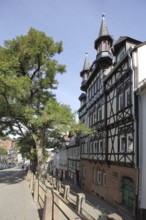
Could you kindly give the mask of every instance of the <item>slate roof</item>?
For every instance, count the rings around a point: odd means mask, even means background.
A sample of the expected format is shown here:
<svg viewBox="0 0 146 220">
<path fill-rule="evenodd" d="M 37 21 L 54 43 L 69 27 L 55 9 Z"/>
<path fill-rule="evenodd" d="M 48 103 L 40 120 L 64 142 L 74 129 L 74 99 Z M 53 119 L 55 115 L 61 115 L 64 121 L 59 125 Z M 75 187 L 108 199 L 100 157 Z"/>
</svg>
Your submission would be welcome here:
<svg viewBox="0 0 146 220">
<path fill-rule="evenodd" d="M 108 36 L 109 34 L 107 26 L 105 20 L 105 16 L 103 13 L 102 17 L 102 21 L 99 33 L 98 38 L 102 37 L 103 36 Z"/>
<path fill-rule="evenodd" d="M 89 70 L 90 68 L 90 63 L 88 57 L 88 53 L 86 53 L 85 59 L 83 67 L 83 70 Z"/>
</svg>

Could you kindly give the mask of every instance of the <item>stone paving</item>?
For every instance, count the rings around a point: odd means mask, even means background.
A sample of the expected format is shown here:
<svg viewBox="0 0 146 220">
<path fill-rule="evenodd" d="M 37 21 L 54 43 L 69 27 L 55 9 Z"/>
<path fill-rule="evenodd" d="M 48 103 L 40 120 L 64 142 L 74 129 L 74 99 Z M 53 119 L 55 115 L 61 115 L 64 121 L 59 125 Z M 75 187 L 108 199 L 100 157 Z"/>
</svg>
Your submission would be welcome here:
<svg viewBox="0 0 146 220">
<path fill-rule="evenodd" d="M 37 206 L 34 202 L 29 188 L 28 183 L 25 179 L 25 175 L 24 171 L 16 168 L 12 168 L 14 169 L 9 169 L 0 171 L 0 220 L 39 220 L 39 214 L 38 216 Z"/>
</svg>

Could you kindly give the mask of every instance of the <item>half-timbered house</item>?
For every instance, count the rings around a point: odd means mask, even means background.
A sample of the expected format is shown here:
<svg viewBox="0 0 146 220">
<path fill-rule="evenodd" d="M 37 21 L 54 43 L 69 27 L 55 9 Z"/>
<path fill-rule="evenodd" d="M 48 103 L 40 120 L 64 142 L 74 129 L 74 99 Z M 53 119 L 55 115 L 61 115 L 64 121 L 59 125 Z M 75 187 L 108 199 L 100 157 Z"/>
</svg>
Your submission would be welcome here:
<svg viewBox="0 0 146 220">
<path fill-rule="evenodd" d="M 146 111 L 144 114 L 144 107 L 146 104 L 145 98 L 145 87 L 146 69 L 142 68 L 145 61 L 142 55 L 146 53 L 146 44 L 126 36 L 120 37 L 116 42 L 110 34 L 109 34 L 105 20 L 105 16 L 103 14 L 100 31 L 94 45 L 97 54 L 94 61 L 90 66 L 87 53 L 86 55 L 83 69 L 80 74 L 82 79 L 81 86 L 82 93 L 79 98 L 81 105 L 78 111 L 80 121 L 85 123 L 94 130 L 94 135 L 90 136 L 84 136 L 80 137 L 80 145 L 81 187 L 119 207 L 129 211 L 132 216 L 137 216 L 137 209 L 146 209 L 146 202 L 143 195 L 143 201 L 139 195 L 139 187 L 145 190 L 144 184 L 146 180 L 143 167 L 143 175 L 139 176 L 139 171 L 143 166 L 146 152 L 143 148 L 146 143 L 146 135 L 141 134 L 143 128 L 146 130 L 145 122 L 142 127 L 140 124 L 139 115 L 143 115 L 146 122 Z M 141 108 L 139 105 L 140 101 L 145 103 Z M 139 92 L 141 87 L 143 88 L 140 97 Z M 140 164 L 139 158 L 143 159 Z M 143 204 L 140 208 L 139 203 Z M 143 82 L 141 86 L 140 81 Z M 142 135 L 141 139 L 138 137 Z"/>
<path fill-rule="evenodd" d="M 67 150 L 68 166 L 68 180 L 72 183 L 76 185 L 80 186 L 80 146 L 78 141 L 78 137 L 76 136 L 71 136 L 70 138 L 70 142 L 68 147 Z"/>
</svg>

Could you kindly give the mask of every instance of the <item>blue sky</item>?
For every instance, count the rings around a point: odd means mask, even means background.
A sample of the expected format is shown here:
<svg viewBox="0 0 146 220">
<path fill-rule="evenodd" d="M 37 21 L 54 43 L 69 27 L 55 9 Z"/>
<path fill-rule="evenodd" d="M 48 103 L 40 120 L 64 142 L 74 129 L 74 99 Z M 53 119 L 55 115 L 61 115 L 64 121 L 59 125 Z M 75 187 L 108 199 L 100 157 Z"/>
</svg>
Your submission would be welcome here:
<svg viewBox="0 0 146 220">
<path fill-rule="evenodd" d="M 106 13 L 106 22 L 110 33 L 115 40 L 120 36 L 129 36 L 138 40 L 146 41 L 146 30 L 145 26 L 146 18 L 146 0 L 66 0 L 0 0 L 0 45 L 2 45 L 5 40 L 11 40 L 17 36 L 27 34 L 28 30 L 32 27 L 44 32 L 56 41 L 63 41 L 64 52 L 57 58 L 60 63 L 65 64 L 67 68 L 67 72 L 63 75 L 57 77 L 59 84 L 58 88 L 56 92 L 58 101 L 65 104 L 70 105 L 73 111 L 78 110 L 80 104 L 77 98 L 81 95 L 80 86 L 81 84 L 80 71 L 82 71 L 86 52 L 88 52 L 88 56 L 91 64 L 94 61 L 96 54 L 94 47 L 94 42 L 98 35 L 102 17 L 102 13 Z"/>
</svg>

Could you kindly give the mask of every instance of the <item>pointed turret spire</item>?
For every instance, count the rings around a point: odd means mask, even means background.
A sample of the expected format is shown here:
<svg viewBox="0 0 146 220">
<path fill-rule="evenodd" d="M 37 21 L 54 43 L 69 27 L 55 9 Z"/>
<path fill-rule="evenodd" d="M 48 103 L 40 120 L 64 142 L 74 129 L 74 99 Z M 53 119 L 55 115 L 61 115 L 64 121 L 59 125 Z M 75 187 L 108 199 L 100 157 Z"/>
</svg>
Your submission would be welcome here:
<svg viewBox="0 0 146 220">
<path fill-rule="evenodd" d="M 84 60 L 83 72 L 85 70 L 89 70 L 90 67 L 90 63 L 88 57 L 88 53 L 86 51 L 85 62 Z"/>
<path fill-rule="evenodd" d="M 102 17 L 102 21 L 98 37 L 95 41 L 95 49 L 97 50 L 99 45 L 101 41 L 106 40 L 108 40 L 112 46 L 112 44 L 113 40 L 108 31 L 108 30 L 105 19 L 105 15 L 103 12 Z"/>
<path fill-rule="evenodd" d="M 100 29 L 98 38 L 104 36 L 108 36 L 109 34 L 107 26 L 105 20 L 105 15 L 103 12 L 102 17 L 102 21 Z"/>
</svg>

